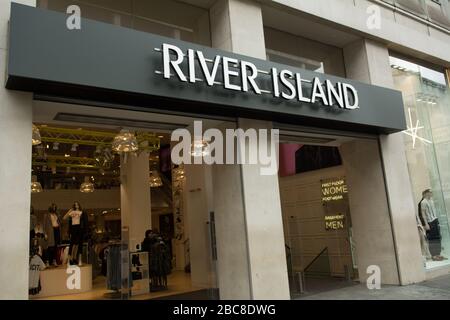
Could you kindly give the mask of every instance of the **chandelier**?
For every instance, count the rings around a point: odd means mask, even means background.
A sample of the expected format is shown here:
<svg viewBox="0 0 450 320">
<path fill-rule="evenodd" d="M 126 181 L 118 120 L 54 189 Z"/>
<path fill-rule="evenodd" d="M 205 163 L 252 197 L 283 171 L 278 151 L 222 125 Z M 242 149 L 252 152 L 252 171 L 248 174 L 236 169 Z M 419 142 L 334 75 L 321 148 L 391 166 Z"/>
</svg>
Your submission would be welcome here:
<svg viewBox="0 0 450 320">
<path fill-rule="evenodd" d="M 39 129 L 36 125 L 33 124 L 32 127 L 32 144 L 33 146 L 40 145 L 42 141 L 41 142 L 41 137 Z"/>
<path fill-rule="evenodd" d="M 84 181 L 81 185 L 80 187 L 80 191 L 84 193 L 90 193 L 94 192 L 94 184 L 90 181 L 89 177 L 86 176 L 84 179 Z"/>
<path fill-rule="evenodd" d="M 32 177 L 31 184 L 31 193 L 39 193 L 43 191 L 41 184 L 37 180 L 37 176 L 33 175 Z"/>
<path fill-rule="evenodd" d="M 154 188 L 155 187 L 160 187 L 163 185 L 161 177 L 159 175 L 158 171 L 154 170 L 153 169 L 150 173 L 149 184 L 150 182 L 150 187 Z"/>
<path fill-rule="evenodd" d="M 104 168 L 109 168 L 111 164 L 111 163 L 114 159 L 110 149 L 101 146 L 97 146 L 95 151 L 94 153 L 94 157 L 95 161 L 99 167 Z"/>
<path fill-rule="evenodd" d="M 173 169 L 173 176 L 175 181 L 179 181 L 184 179 L 185 177 L 185 171 L 183 167 L 178 167 Z"/>
<path fill-rule="evenodd" d="M 194 157 L 201 157 L 208 156 L 210 153 L 210 146 L 208 142 L 204 140 L 194 140 L 194 141 L 191 146 L 191 148 L 190 155 Z"/>
<path fill-rule="evenodd" d="M 113 141 L 112 144 L 112 150 L 119 153 L 125 153 L 136 152 L 138 149 L 138 143 L 135 134 L 132 133 L 127 130 L 121 130 L 119 134 L 115 136 Z"/>
</svg>

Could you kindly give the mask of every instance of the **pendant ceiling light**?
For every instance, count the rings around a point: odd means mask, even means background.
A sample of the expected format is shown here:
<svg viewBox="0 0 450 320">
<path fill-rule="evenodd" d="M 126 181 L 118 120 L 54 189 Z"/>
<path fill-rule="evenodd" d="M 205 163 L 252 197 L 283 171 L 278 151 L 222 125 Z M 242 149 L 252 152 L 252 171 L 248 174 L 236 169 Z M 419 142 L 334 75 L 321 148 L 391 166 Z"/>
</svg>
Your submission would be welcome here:
<svg viewBox="0 0 450 320">
<path fill-rule="evenodd" d="M 90 181 L 89 177 L 86 176 L 84 179 L 84 181 L 81 185 L 80 187 L 80 191 L 84 193 L 90 193 L 94 192 L 94 184 Z"/>
<path fill-rule="evenodd" d="M 191 148 L 190 155 L 194 157 L 201 157 L 208 156 L 210 153 L 210 147 L 208 142 L 204 140 L 197 140 L 192 143 Z"/>
<path fill-rule="evenodd" d="M 154 170 L 153 169 L 150 173 L 149 184 L 150 182 L 150 187 L 154 188 L 155 187 L 160 187 L 163 185 L 161 177 L 159 175 L 158 171 Z"/>
<path fill-rule="evenodd" d="M 109 168 L 114 158 L 109 148 L 105 148 L 101 146 L 97 146 L 97 147 L 94 153 L 94 158 L 99 167 L 104 168 Z"/>
<path fill-rule="evenodd" d="M 185 172 L 183 167 L 176 167 L 178 168 L 174 168 L 173 171 L 174 180 L 177 181 L 183 180 L 185 177 Z"/>
<path fill-rule="evenodd" d="M 37 176 L 33 175 L 32 177 L 31 184 L 31 193 L 39 193 L 43 191 L 41 184 L 37 181 Z"/>
<path fill-rule="evenodd" d="M 42 143 L 41 138 L 40 132 L 38 127 L 37 126 L 33 124 L 32 127 L 32 144 L 33 146 L 38 145 Z"/>
<path fill-rule="evenodd" d="M 138 149 L 138 143 L 136 138 L 135 135 L 127 130 L 121 130 L 119 134 L 115 137 L 112 143 L 112 150 L 119 153 L 125 153 L 136 152 Z"/>
</svg>

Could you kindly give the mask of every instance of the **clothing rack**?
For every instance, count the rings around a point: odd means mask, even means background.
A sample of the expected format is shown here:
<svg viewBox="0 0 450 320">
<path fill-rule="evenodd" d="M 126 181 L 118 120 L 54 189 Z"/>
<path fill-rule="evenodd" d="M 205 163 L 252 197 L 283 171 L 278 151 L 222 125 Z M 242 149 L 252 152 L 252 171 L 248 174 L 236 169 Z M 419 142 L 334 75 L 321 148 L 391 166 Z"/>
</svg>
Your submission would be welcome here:
<svg viewBox="0 0 450 320">
<path fill-rule="evenodd" d="M 107 286 L 108 290 L 120 291 L 121 287 L 121 243 L 110 243 L 108 247 L 105 252 L 107 256 Z"/>
</svg>

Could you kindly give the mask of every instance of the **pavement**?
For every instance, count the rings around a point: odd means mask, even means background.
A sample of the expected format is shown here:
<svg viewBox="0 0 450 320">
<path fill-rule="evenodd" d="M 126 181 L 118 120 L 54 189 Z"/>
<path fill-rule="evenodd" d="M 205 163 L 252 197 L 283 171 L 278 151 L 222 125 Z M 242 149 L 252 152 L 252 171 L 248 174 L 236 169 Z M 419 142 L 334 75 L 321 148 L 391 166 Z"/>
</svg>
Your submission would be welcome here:
<svg viewBox="0 0 450 320">
<path fill-rule="evenodd" d="M 299 300 L 450 300 L 450 275 L 446 275 L 444 276 L 416 284 L 405 286 L 400 286 L 384 285 L 378 290 L 369 290 L 365 285 L 359 284 L 347 287 L 297 298 Z"/>
</svg>

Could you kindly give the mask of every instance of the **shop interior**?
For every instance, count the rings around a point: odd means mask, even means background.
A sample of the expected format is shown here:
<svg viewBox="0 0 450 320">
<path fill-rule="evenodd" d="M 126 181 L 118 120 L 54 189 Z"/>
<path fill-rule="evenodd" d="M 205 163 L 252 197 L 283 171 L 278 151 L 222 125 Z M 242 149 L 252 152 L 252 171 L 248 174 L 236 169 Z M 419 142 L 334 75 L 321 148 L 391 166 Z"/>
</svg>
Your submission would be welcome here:
<svg viewBox="0 0 450 320">
<path fill-rule="evenodd" d="M 215 299 L 219 297 L 216 259 L 214 255 L 214 207 L 212 203 L 213 185 L 208 182 L 211 166 L 186 165 L 182 167 L 174 165 L 170 158 L 171 134 L 175 129 L 191 127 L 195 119 L 186 115 L 159 113 L 155 110 L 135 111 L 35 100 L 33 114 L 33 140 L 30 246 L 30 257 L 40 255 L 44 267 L 30 294 L 30 299 Z M 355 284 L 359 281 L 357 255 L 362 262 L 362 251 L 356 252 L 368 240 L 362 227 L 374 216 L 369 209 L 351 216 L 350 208 L 358 207 L 368 193 L 364 191 L 351 202 L 351 184 L 365 183 L 356 169 L 358 164 L 349 162 L 368 145 L 372 159 L 377 157 L 376 140 L 371 136 L 357 136 L 304 130 L 300 132 L 280 126 L 279 183 L 289 282 L 292 296 L 303 296 Z M 224 118 L 202 119 L 203 129 L 236 126 L 230 119 Z M 67 283 L 72 265 L 79 267 L 81 281 Z M 370 181 L 381 185 L 383 181 L 376 172 Z M 377 221 L 370 225 L 381 227 Z M 81 226 L 73 228 L 74 223 Z"/>
<path fill-rule="evenodd" d="M 194 119 L 188 117 L 89 107 L 42 101 L 35 101 L 34 108 L 30 227 L 30 259 L 40 256 L 43 266 L 33 286 L 30 279 L 30 299 L 148 299 L 159 298 L 211 299 L 217 296 L 214 265 L 210 258 L 209 245 L 197 245 L 199 236 L 207 229 L 200 225 L 208 223 L 203 208 L 191 206 L 189 215 L 186 206 L 187 189 L 185 167 L 172 164 L 170 153 L 172 129 L 188 128 Z M 80 282 L 70 276 L 75 274 L 80 271 Z M 129 267 L 130 273 L 122 272 Z"/>
<path fill-rule="evenodd" d="M 280 134 L 280 159 L 279 180 L 288 272 L 290 290 L 293 297 L 304 296 L 353 285 L 358 282 L 358 271 L 356 263 L 355 244 L 352 234 L 352 225 L 349 201 L 349 190 L 347 185 L 345 167 L 338 147 L 353 138 L 332 136 L 291 133 Z"/>
</svg>

